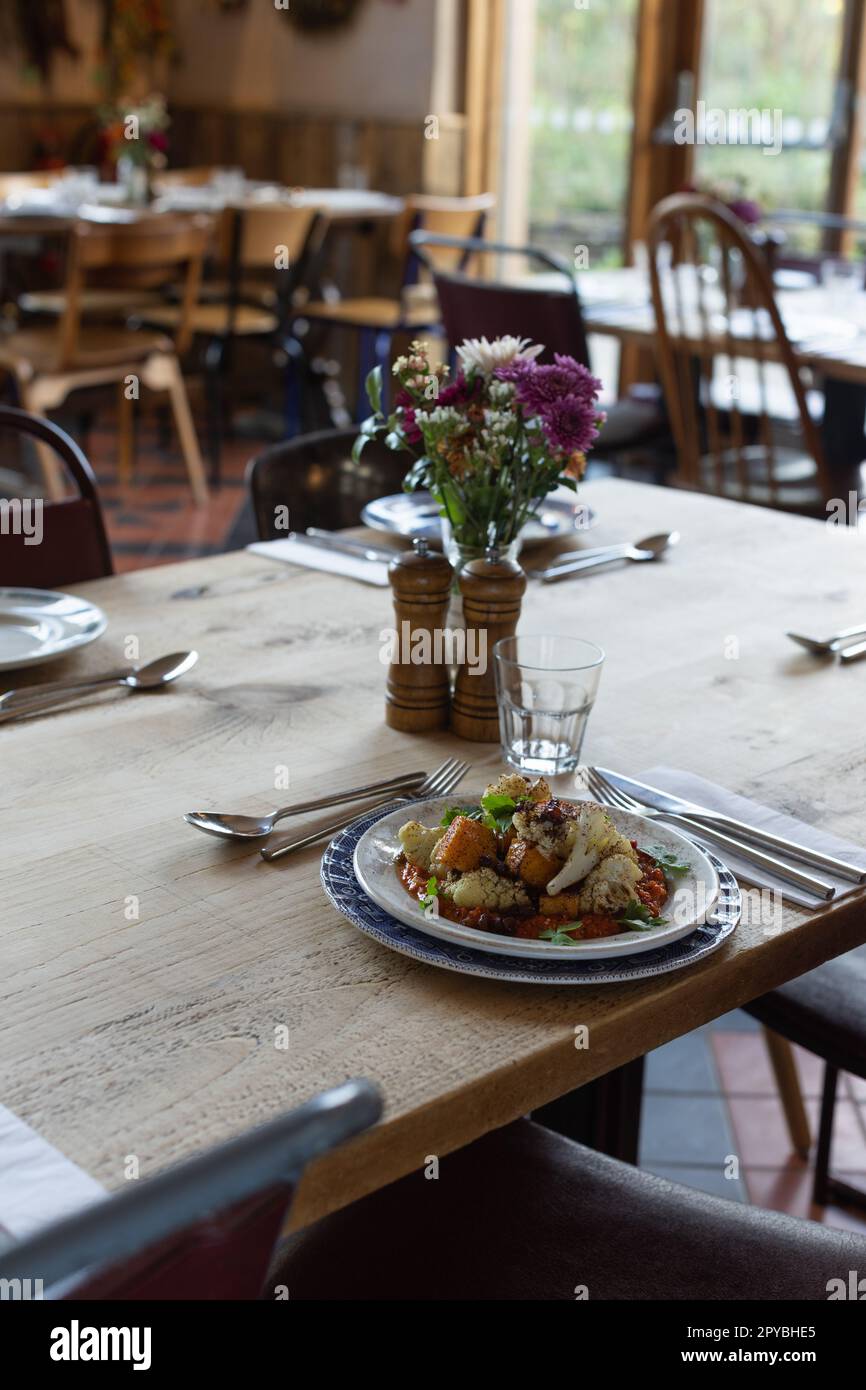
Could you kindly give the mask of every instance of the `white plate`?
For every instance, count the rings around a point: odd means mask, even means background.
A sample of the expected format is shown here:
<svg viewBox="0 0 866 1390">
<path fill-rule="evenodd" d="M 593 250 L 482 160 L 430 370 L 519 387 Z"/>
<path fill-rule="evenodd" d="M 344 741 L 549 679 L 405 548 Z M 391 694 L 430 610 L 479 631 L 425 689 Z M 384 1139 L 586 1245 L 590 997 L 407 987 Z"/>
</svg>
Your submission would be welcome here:
<svg viewBox="0 0 866 1390">
<path fill-rule="evenodd" d="M 370 503 L 362 510 L 361 519 L 369 528 L 408 537 L 423 537 L 435 542 L 441 535 L 441 520 L 438 505 L 427 491 L 387 495 Z M 548 495 L 536 518 L 527 522 L 520 535 L 524 545 L 547 541 L 588 529 L 595 523 L 595 513 L 565 487 Z"/>
<path fill-rule="evenodd" d="M 0 588 L 0 670 L 24 668 L 52 660 L 93 641 L 103 633 L 107 625 L 105 614 L 94 605 L 76 596 L 53 591 L 18 588 Z"/>
<path fill-rule="evenodd" d="M 438 825 L 447 806 L 476 804 L 480 795 L 460 793 L 455 796 L 414 803 L 390 813 L 366 831 L 357 844 L 353 861 L 354 873 L 368 897 L 398 920 L 437 939 L 493 954 L 536 960 L 614 958 L 642 953 L 675 942 L 701 925 L 717 903 L 720 891 L 719 876 L 707 856 L 693 843 L 669 827 L 628 812 L 607 808 L 610 818 L 619 831 L 644 849 L 658 848 L 676 854 L 679 862 L 689 865 L 688 873 L 678 876 L 661 914 L 669 919 L 667 925 L 638 932 L 629 931 L 610 937 L 576 942 L 573 946 L 555 946 L 547 941 L 521 939 L 477 930 L 440 918 L 425 918 L 421 906 L 408 894 L 400 882 L 394 865 L 399 846 L 397 831 L 409 818 L 426 825 Z"/>
</svg>

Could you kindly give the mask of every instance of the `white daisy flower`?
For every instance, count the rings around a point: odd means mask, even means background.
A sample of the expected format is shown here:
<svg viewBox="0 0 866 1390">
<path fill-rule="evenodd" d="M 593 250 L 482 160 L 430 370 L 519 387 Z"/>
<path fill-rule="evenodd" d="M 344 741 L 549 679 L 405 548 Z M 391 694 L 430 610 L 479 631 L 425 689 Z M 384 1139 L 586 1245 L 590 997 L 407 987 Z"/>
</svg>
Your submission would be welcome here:
<svg viewBox="0 0 866 1390">
<path fill-rule="evenodd" d="M 544 350 L 542 345 L 533 345 L 530 340 L 507 335 L 490 341 L 486 337 L 466 340 L 457 350 L 457 355 L 464 373 L 479 372 L 486 376 L 491 376 L 496 368 L 508 365 L 517 360 L 532 360 Z"/>
</svg>

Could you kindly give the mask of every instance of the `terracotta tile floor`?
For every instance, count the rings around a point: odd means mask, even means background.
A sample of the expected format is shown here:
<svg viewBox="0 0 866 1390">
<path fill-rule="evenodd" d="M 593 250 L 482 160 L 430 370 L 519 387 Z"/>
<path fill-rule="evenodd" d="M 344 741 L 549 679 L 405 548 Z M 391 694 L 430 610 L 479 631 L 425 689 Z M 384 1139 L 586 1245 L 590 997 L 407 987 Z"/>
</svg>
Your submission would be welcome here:
<svg viewBox="0 0 866 1390">
<path fill-rule="evenodd" d="M 246 506 L 245 470 L 248 462 L 271 441 L 235 438 L 226 440 L 222 451 L 220 488 L 212 490 L 209 502 L 201 508 L 193 504 L 184 465 L 172 433 L 166 451 L 159 446 L 156 417 L 143 411 L 138 424 L 135 475 L 132 484 L 122 488 L 116 479 L 117 437 L 109 414 L 99 416 L 84 440 L 71 421 L 62 421 L 83 446 L 96 474 L 117 573 L 218 552 L 253 539 L 252 531 L 233 536 L 234 529 Z M 200 425 L 199 438 L 205 438 Z"/>
<path fill-rule="evenodd" d="M 836 1207 L 816 1208 L 811 1203 L 812 1166 L 793 1153 L 761 1031 L 748 1015 L 737 1011 L 648 1055 L 642 1121 L 640 1167 L 720 1196 L 819 1221 L 829 1225 L 866 1232 L 866 1211 Z M 866 1083 L 845 1075 L 840 1081 L 833 1140 L 831 1171 L 866 1191 Z M 823 1067 L 821 1061 L 798 1047 L 795 1052 L 812 1133 L 816 1136 Z"/>
</svg>

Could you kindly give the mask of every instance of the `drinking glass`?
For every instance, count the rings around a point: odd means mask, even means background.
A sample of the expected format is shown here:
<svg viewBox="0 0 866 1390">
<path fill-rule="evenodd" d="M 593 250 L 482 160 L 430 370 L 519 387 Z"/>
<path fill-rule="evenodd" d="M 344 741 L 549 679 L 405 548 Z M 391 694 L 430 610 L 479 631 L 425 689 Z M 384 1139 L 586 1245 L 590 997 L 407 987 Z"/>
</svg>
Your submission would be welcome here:
<svg viewBox="0 0 866 1390">
<path fill-rule="evenodd" d="M 589 714 L 595 700 L 605 654 L 595 643 L 562 635 L 512 636 L 494 644 L 495 674 L 502 749 L 506 762 L 522 771 L 552 776 L 573 771 L 579 766 L 581 749 Z"/>
<path fill-rule="evenodd" d="M 852 299 L 856 297 L 863 284 L 862 264 L 840 258 L 830 258 L 823 261 L 821 267 L 821 279 L 826 292 L 826 305 L 831 314 L 844 315 Z"/>
</svg>

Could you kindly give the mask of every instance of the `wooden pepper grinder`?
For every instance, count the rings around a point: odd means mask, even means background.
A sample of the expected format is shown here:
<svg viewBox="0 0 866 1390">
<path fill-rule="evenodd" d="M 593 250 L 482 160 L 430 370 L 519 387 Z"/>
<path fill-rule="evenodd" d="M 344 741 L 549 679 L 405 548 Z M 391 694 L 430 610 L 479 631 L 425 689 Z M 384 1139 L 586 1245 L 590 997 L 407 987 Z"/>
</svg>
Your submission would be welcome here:
<svg viewBox="0 0 866 1390">
<path fill-rule="evenodd" d="M 516 562 L 501 557 L 497 548 L 487 550 L 485 558 L 470 561 L 461 568 L 458 581 L 463 600 L 463 609 L 467 633 L 466 659 L 458 668 L 452 705 L 451 728 L 458 736 L 478 742 L 497 742 L 500 736 L 496 692 L 493 650 L 496 642 L 515 633 L 526 583 L 525 573 Z"/>
<path fill-rule="evenodd" d="M 389 576 L 393 594 L 396 623 L 396 643 L 387 678 L 385 719 L 389 727 L 405 732 L 421 732 L 448 727 L 450 699 L 449 667 L 443 662 L 443 632 L 446 626 L 453 571 L 444 555 L 430 551 L 426 538 L 416 538 L 411 551 L 401 555 L 389 565 Z"/>
</svg>

